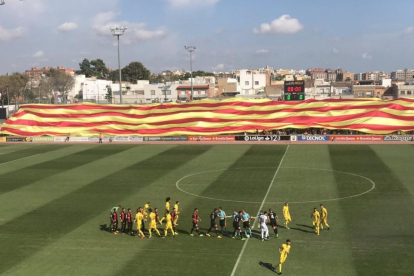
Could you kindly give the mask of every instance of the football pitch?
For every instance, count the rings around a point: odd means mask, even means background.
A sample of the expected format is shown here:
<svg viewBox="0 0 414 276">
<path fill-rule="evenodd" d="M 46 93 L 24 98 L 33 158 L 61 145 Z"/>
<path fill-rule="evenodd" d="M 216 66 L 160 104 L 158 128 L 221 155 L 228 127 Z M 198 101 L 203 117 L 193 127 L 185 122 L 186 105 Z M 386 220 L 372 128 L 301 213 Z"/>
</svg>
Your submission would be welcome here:
<svg viewBox="0 0 414 276">
<path fill-rule="evenodd" d="M 292 241 L 291 251 L 283 267 L 283 275 L 414 275 L 414 145 L 240 145 L 144 145 L 5 144 L 0 146 L 0 274 L 13 275 L 277 275 L 270 268 L 279 261 L 278 247 L 288 239 Z M 162 216 L 166 197 L 171 197 L 172 206 L 179 199 L 181 210 L 177 237 L 141 239 L 126 235 L 114 235 L 104 229 L 109 226 L 110 207 L 118 205 L 134 210 L 150 201 L 152 207 L 158 207 Z M 270 227 L 271 240 L 262 242 L 258 237 L 260 233 L 256 222 L 253 231 L 254 237 L 243 241 L 225 236 L 219 240 L 214 233 L 209 237 L 190 236 L 192 211 L 198 207 L 202 221 L 198 224 L 204 234 L 210 225 L 209 214 L 220 205 L 229 216 L 236 210 L 244 209 L 252 216 L 256 216 L 259 210 L 273 209 L 279 217 L 279 237 L 275 238 Z M 311 212 L 322 203 L 328 209 L 330 230 L 323 230 L 318 237 L 312 228 Z M 284 202 L 289 202 L 292 219 L 289 230 L 284 228 L 282 210 Z M 227 218 L 228 230 L 232 233 L 232 218 Z M 165 223 L 158 228 L 163 230 Z"/>
</svg>

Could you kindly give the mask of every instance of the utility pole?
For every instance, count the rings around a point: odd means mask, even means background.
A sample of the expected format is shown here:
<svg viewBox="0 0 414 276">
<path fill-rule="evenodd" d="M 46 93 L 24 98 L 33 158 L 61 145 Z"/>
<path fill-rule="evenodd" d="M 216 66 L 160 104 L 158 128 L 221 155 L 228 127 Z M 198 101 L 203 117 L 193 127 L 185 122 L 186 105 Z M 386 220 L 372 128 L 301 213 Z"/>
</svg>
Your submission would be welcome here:
<svg viewBox="0 0 414 276">
<path fill-rule="evenodd" d="M 196 49 L 196 46 L 184 46 L 187 51 L 189 51 L 190 55 L 190 68 L 191 84 L 191 102 L 193 99 L 193 76 L 192 71 L 193 73 L 192 64 L 192 51 L 193 53 Z"/>
<path fill-rule="evenodd" d="M 117 28 L 112 28 L 110 29 L 112 33 L 113 36 L 117 36 L 118 46 L 118 62 L 119 76 L 120 100 L 120 104 L 122 104 L 123 103 L 122 98 L 122 74 L 121 70 L 120 53 L 120 36 L 124 35 L 124 34 L 127 29 L 128 28 L 122 27 L 115 27 Z"/>
</svg>

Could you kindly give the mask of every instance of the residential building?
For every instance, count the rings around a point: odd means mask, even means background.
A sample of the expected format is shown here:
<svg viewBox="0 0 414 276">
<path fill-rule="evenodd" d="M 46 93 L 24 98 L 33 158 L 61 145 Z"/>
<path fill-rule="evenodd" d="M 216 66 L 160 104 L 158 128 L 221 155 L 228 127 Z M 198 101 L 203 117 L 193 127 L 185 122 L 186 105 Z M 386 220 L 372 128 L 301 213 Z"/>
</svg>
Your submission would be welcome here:
<svg viewBox="0 0 414 276">
<path fill-rule="evenodd" d="M 394 80 L 402 80 L 406 82 L 410 82 L 414 81 L 414 70 L 412 69 L 406 69 L 402 70 L 397 70 L 392 72 L 391 74 L 391 78 Z"/>
<path fill-rule="evenodd" d="M 166 84 L 148 84 L 144 85 L 144 97 L 143 102 L 146 103 L 156 103 L 177 101 L 178 97 L 177 90 L 179 84 L 174 83 L 176 84 L 170 84 L 168 88 L 166 89 L 164 88 Z"/>
<path fill-rule="evenodd" d="M 402 85 L 398 86 L 398 98 L 407 98 L 414 99 L 414 85 Z"/>
<path fill-rule="evenodd" d="M 238 87 L 238 83 L 236 78 L 219 78 L 218 81 L 218 91 L 217 96 L 221 97 L 222 96 L 234 96 L 238 94 L 240 94 Z"/>
<path fill-rule="evenodd" d="M 113 85 L 112 81 L 103 80 L 99 80 L 94 78 L 89 78 L 84 81 L 82 89 L 83 99 L 84 102 L 92 102 L 97 103 L 106 102 L 108 101 L 104 98 L 107 93 L 108 86 L 114 89 L 115 89 L 116 85 Z M 119 85 L 118 83 L 118 89 L 117 89 L 119 92 Z"/>
<path fill-rule="evenodd" d="M 340 69 L 338 69 L 337 72 L 337 81 L 340 82 L 353 81 L 355 76 L 354 76 L 355 74 L 349 71 L 343 71 Z"/>
<path fill-rule="evenodd" d="M 326 75 L 326 79 L 331 82 L 336 82 L 337 78 L 337 71 L 335 70 L 327 69 L 326 71 L 325 69 Z"/>
<path fill-rule="evenodd" d="M 215 95 L 215 87 L 214 83 L 209 83 L 211 84 L 199 84 L 193 85 L 193 100 L 199 100 L 214 97 Z M 176 91 L 176 100 L 183 101 L 190 101 L 191 99 L 191 85 L 186 85 L 181 84 L 177 86 Z"/>
<path fill-rule="evenodd" d="M 326 80 L 327 78 L 327 74 L 322 68 L 318 68 L 312 69 L 311 68 L 306 71 L 306 75 L 310 76 L 313 80 L 320 79 Z"/>
<path fill-rule="evenodd" d="M 265 74 L 256 74 L 251 70 L 240 70 L 238 76 L 237 76 L 239 87 L 239 89 L 240 95 L 247 96 L 252 96 L 257 95 L 259 91 L 265 92 L 264 91 L 265 86 L 266 88 L 267 83 L 270 83 L 270 78 Z"/>
<path fill-rule="evenodd" d="M 50 71 L 51 69 L 51 67 L 34 67 L 29 70 L 26 70 L 25 73 L 30 79 L 38 79 L 44 75 L 45 73 Z M 75 76 L 75 70 L 70 68 L 66 68 L 62 66 L 59 66 L 55 69 L 57 70 L 71 76 Z"/>
</svg>

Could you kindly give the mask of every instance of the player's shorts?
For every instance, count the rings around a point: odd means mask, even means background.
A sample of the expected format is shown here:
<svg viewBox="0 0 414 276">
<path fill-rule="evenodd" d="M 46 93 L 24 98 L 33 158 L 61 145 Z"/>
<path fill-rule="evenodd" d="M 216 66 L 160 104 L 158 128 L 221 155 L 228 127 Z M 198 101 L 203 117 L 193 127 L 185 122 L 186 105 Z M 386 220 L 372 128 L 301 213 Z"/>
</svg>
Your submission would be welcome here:
<svg viewBox="0 0 414 276">
<path fill-rule="evenodd" d="M 217 228 L 217 223 L 215 221 L 211 221 L 211 227 L 213 228 Z"/>
<path fill-rule="evenodd" d="M 249 221 L 244 221 L 243 224 L 243 228 L 250 228 L 250 224 Z"/>
<path fill-rule="evenodd" d="M 233 223 L 233 225 L 234 229 L 239 230 L 241 229 L 239 224 L 237 223 Z"/>
<path fill-rule="evenodd" d="M 141 230 L 142 226 L 142 224 L 141 223 L 137 223 L 137 230 Z"/>
<path fill-rule="evenodd" d="M 277 227 L 277 223 L 276 220 L 270 220 L 270 225 L 273 227 Z"/>
<path fill-rule="evenodd" d="M 198 223 L 197 222 L 193 222 L 193 228 L 198 228 Z"/>
<path fill-rule="evenodd" d="M 156 227 L 156 223 L 154 222 L 155 223 L 150 223 L 149 226 L 150 229 L 155 229 Z"/>
<path fill-rule="evenodd" d="M 283 264 L 285 262 L 287 258 L 287 256 L 282 256 L 281 254 L 279 261 L 279 262 Z"/>
<path fill-rule="evenodd" d="M 291 217 L 289 216 L 284 218 L 286 222 L 287 221 L 291 221 Z"/>
<path fill-rule="evenodd" d="M 220 225 L 221 227 L 225 227 L 226 226 L 226 222 L 223 218 L 223 220 L 220 220 Z"/>
<path fill-rule="evenodd" d="M 327 220 L 328 219 L 325 218 L 321 219 L 321 223 L 327 224 Z"/>
</svg>

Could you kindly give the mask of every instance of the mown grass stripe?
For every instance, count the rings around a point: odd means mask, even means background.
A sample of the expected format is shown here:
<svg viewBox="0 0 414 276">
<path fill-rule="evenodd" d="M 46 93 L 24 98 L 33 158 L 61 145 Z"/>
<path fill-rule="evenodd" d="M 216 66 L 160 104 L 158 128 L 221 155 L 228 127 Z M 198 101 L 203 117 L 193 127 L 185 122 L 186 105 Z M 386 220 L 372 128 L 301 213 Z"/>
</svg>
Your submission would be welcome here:
<svg viewBox="0 0 414 276">
<path fill-rule="evenodd" d="M 355 269 L 359 275 L 404 275 L 413 268 L 411 258 L 407 257 L 409 253 L 409 248 L 414 249 L 412 230 L 413 226 L 412 218 L 414 214 L 414 205 L 410 194 L 395 174 L 368 145 L 331 145 L 329 148 L 332 167 L 337 170 L 343 170 L 359 174 L 371 178 L 376 184 L 376 189 L 363 197 L 355 198 L 350 201 L 340 201 L 340 205 L 347 223 L 350 243 L 355 262 Z M 347 189 L 343 178 L 336 177 L 337 186 L 340 194 L 342 189 Z M 402 244 L 407 245 L 401 250 Z"/>
<path fill-rule="evenodd" d="M 106 177 L 111 174 L 130 166 L 133 163 L 147 159 L 174 146 L 150 147 L 136 146 L 126 150 L 121 150 L 117 153 L 100 159 L 95 160 L 87 164 L 71 169 L 66 170 L 62 169 L 60 173 L 45 178 L 19 189 L 0 195 L 0 201 L 4 206 L 0 215 L 0 226 L 15 218 L 51 202 L 92 182 Z"/>
<path fill-rule="evenodd" d="M 103 146 L 99 146 L 58 158 L 24 168 L 20 170 L 0 175 L 0 195 L 20 188 L 43 179 L 57 174 L 64 170 L 69 170 L 78 167 L 80 167 L 93 161 L 99 159 L 118 153 L 120 151 L 129 149 L 134 146 L 128 145 L 122 145 L 118 146 L 112 145 L 107 145 Z"/>
<path fill-rule="evenodd" d="M 95 217 L 111 207 L 130 195 L 138 192 L 166 174 L 184 165 L 211 148 L 211 146 L 177 146 L 144 161 L 135 163 L 126 168 L 88 185 L 20 217 L 16 218 L 0 228 L 0 232 L 8 236 L 0 248 L 0 259 L 4 260 L 0 269 L 0 274 L 9 270 L 37 252 Z M 23 222 L 30 227 L 21 227 Z"/>
<path fill-rule="evenodd" d="M 40 146 L 36 146 L 29 148 L 24 148 L 13 152 L 8 154 L 0 155 L 0 166 L 5 165 L 9 162 L 16 160 L 17 161 L 21 159 L 37 155 L 64 148 L 68 147 L 70 145 L 38 145 Z"/>
</svg>

